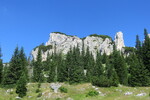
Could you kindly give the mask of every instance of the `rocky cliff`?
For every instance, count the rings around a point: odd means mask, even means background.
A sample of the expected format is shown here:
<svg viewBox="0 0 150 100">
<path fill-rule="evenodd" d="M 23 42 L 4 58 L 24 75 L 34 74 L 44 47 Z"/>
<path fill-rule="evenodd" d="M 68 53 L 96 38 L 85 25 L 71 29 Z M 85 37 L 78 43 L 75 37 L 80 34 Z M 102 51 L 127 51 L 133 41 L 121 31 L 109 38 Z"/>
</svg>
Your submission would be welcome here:
<svg viewBox="0 0 150 100">
<path fill-rule="evenodd" d="M 148 35 L 150 39 L 150 34 L 148 34 Z"/>
<path fill-rule="evenodd" d="M 57 32 L 52 32 L 54 33 L 50 33 L 50 36 L 48 41 L 45 45 L 41 45 L 37 47 L 33 50 L 32 51 L 33 58 L 36 59 L 37 53 L 39 48 L 43 49 L 42 50 L 42 57 L 43 61 L 46 60 L 48 52 L 50 54 L 55 51 L 58 53 L 60 53 L 67 54 L 67 53 L 70 49 L 71 48 L 78 45 L 78 46 L 81 52 L 82 50 L 82 46 L 84 46 L 85 51 L 88 46 L 90 51 L 90 53 L 91 51 L 95 58 L 96 56 L 97 51 L 100 52 L 102 53 L 100 54 L 107 53 L 105 54 L 110 55 L 113 51 L 114 43 L 116 46 L 117 50 L 119 50 L 121 51 L 124 46 L 125 48 L 123 37 L 123 33 L 121 32 L 117 32 L 114 42 L 111 37 L 105 35 L 101 35 L 93 34 L 82 39 L 76 36 L 73 36 L 67 35 L 63 33 Z"/>
</svg>

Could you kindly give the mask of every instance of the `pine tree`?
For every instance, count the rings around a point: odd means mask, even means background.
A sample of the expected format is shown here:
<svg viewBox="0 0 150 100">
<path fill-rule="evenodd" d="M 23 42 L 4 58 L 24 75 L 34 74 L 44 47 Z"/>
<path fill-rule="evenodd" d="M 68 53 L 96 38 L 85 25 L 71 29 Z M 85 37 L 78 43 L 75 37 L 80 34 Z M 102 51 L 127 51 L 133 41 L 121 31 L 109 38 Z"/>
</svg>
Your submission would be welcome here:
<svg viewBox="0 0 150 100">
<path fill-rule="evenodd" d="M 65 77 L 67 73 L 66 74 L 67 71 L 64 58 L 63 57 L 61 53 L 58 55 L 58 61 L 57 59 L 58 66 L 57 71 L 58 69 L 57 73 L 58 79 L 59 82 L 63 82 L 67 81 Z"/>
<path fill-rule="evenodd" d="M 142 63 L 143 62 L 139 59 L 138 58 L 135 54 L 131 54 L 133 55 L 130 55 L 131 60 L 130 58 L 130 63 L 129 74 L 130 72 L 129 81 L 129 85 L 132 86 L 148 86 L 149 84 L 148 71 L 144 66 Z"/>
<path fill-rule="evenodd" d="M 95 68 L 94 70 L 95 62 L 92 54 L 89 50 L 89 46 L 88 48 L 87 46 L 86 53 L 83 53 L 86 55 L 82 56 L 83 62 L 83 64 L 84 70 L 88 71 L 86 73 L 85 82 L 91 82 L 92 77 L 95 73 L 94 72 Z"/>
<path fill-rule="evenodd" d="M 107 56 L 105 52 L 104 53 L 101 58 L 102 64 L 106 64 L 107 58 Z"/>
<path fill-rule="evenodd" d="M 43 80 L 43 73 L 42 69 L 43 71 L 42 66 L 42 57 L 40 48 L 39 47 L 37 58 L 35 62 L 34 61 L 33 73 L 33 77 L 35 82 L 42 82 Z"/>
<path fill-rule="evenodd" d="M 20 60 L 21 66 L 22 70 L 21 68 L 22 72 L 23 73 L 25 74 L 27 80 L 29 80 L 28 77 L 28 73 L 27 64 L 28 66 L 27 58 L 24 52 L 24 48 L 22 46 L 21 48 L 19 56 L 20 55 L 21 62 Z"/>
<path fill-rule="evenodd" d="M 141 60 L 142 57 L 142 53 L 141 40 L 140 42 L 139 37 L 140 36 L 136 35 L 136 46 L 135 44 L 136 49 L 136 53 Z"/>
<path fill-rule="evenodd" d="M 69 52 L 67 54 L 65 62 L 66 67 L 65 68 L 63 71 L 64 71 L 65 80 L 69 80 L 67 81 L 71 84 L 75 83 L 79 83 L 83 82 L 84 74 L 84 68 L 81 61 L 81 56 L 80 51 L 78 46 L 78 44 L 76 48 L 75 46 L 72 50 L 72 47 Z"/>
<path fill-rule="evenodd" d="M 1 56 L 2 58 L 1 48 L 0 46 L 0 85 L 2 81 L 2 77 L 3 75 L 2 76 L 3 70 L 3 64 L 2 60 Z"/>
<path fill-rule="evenodd" d="M 65 80 L 63 81 L 68 81 L 66 82 L 70 83 L 70 75 L 71 71 L 70 73 L 71 69 L 72 67 L 73 69 L 73 65 L 72 60 L 73 62 L 72 57 L 72 49 L 71 47 L 68 53 L 67 52 L 65 63 L 65 67 L 63 71 L 64 77 Z"/>
<path fill-rule="evenodd" d="M 56 69 L 57 65 L 57 54 L 55 53 L 53 53 L 51 57 L 49 59 L 49 71 L 48 76 L 49 74 L 48 81 L 49 82 L 53 82 L 57 81 L 56 77 L 57 79 L 56 74 L 57 67 Z"/>
<path fill-rule="evenodd" d="M 104 68 L 101 61 L 101 56 L 99 52 L 97 52 L 96 60 L 95 69 L 95 73 L 94 71 L 95 75 L 96 76 L 101 77 L 99 76 L 104 75 Z"/>
<path fill-rule="evenodd" d="M 98 52 L 97 51 L 96 61 L 94 69 L 95 69 L 93 73 L 92 84 L 100 87 L 109 87 L 110 85 L 110 81 L 107 75 L 108 74 L 104 69 L 104 65 L 102 65 L 101 60 L 101 54 Z M 109 72 L 108 69 L 107 71 Z M 107 62 L 107 59 L 106 60 Z"/>
<path fill-rule="evenodd" d="M 141 43 L 139 39 L 139 37 L 140 36 L 136 35 L 136 46 L 135 46 L 137 50 L 140 50 L 141 48 Z"/>
<path fill-rule="evenodd" d="M 114 50 L 113 55 L 113 65 L 117 73 L 117 75 L 119 79 L 120 84 L 127 85 L 128 83 L 128 78 L 127 65 L 126 65 L 124 57 L 121 55 L 119 51 Z"/>
<path fill-rule="evenodd" d="M 3 81 L 3 85 L 11 85 L 16 84 L 20 77 L 22 72 L 21 63 L 20 64 L 21 61 L 19 53 L 20 54 L 18 47 L 16 47 L 16 48 L 10 62 L 10 64 L 6 72 L 4 77 L 5 79 Z"/>
<path fill-rule="evenodd" d="M 26 74 L 22 73 L 22 74 L 18 82 L 17 81 L 16 93 L 17 93 L 19 97 L 24 98 L 22 97 L 26 96 L 27 89 L 26 86 L 27 83 Z"/>
<path fill-rule="evenodd" d="M 149 38 L 148 33 L 146 29 L 144 29 L 145 39 L 145 40 L 142 47 L 143 57 L 142 55 L 143 59 L 143 63 L 146 68 L 149 72 L 150 74 L 150 36 Z"/>
<path fill-rule="evenodd" d="M 105 73 L 107 77 L 109 80 L 110 87 L 111 86 L 118 86 L 119 82 L 117 74 L 111 60 L 109 62 L 107 58 L 106 65 L 106 72 Z"/>
</svg>

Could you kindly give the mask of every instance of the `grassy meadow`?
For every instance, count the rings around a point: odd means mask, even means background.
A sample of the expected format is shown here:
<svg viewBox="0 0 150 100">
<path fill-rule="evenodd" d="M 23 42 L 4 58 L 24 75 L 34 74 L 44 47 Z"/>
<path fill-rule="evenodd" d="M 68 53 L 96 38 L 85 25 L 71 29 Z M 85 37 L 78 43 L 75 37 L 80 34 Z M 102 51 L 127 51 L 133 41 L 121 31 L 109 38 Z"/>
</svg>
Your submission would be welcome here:
<svg viewBox="0 0 150 100">
<path fill-rule="evenodd" d="M 61 86 L 64 87 L 68 90 L 67 93 L 63 93 L 58 90 L 58 93 L 54 93 L 54 91 L 50 88 L 50 84 L 48 83 L 42 83 L 40 88 L 38 92 L 37 90 L 38 88 L 38 84 L 36 83 L 28 83 L 27 86 L 28 89 L 27 94 L 22 100 L 150 100 L 150 87 L 129 87 L 123 86 L 115 87 L 105 88 L 101 88 L 93 86 L 89 83 L 80 84 L 72 85 L 67 84 L 63 83 L 59 83 L 63 85 Z M 15 92 L 15 89 L 8 89 L 0 88 L 0 100 L 18 100 L 17 95 Z M 92 90 L 99 92 L 100 93 L 96 96 L 90 96 L 86 95 Z M 136 96 L 141 93 L 145 93 L 145 95 L 143 96 Z M 132 94 L 128 95 L 126 95 L 124 94 L 128 92 L 132 92 Z"/>
</svg>

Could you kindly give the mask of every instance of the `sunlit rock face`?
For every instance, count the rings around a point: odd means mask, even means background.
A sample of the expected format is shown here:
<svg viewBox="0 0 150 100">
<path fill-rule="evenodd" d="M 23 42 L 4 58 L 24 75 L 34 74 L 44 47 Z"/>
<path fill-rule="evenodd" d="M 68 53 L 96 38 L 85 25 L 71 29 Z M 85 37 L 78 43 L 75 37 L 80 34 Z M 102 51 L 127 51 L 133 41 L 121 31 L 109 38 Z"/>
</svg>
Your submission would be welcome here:
<svg viewBox="0 0 150 100">
<path fill-rule="evenodd" d="M 121 32 L 117 32 L 116 36 L 115 37 L 114 44 L 115 42 L 116 49 L 121 51 L 123 47 L 125 47 L 123 36 L 123 33 Z"/>
<path fill-rule="evenodd" d="M 83 39 L 80 38 L 76 36 L 72 36 L 68 35 L 58 32 L 52 32 L 54 33 L 50 33 L 49 39 L 44 46 L 45 49 L 42 52 L 42 60 L 45 61 L 49 52 L 49 54 L 55 53 L 53 52 L 60 53 L 67 54 L 67 53 L 70 49 L 71 48 L 76 47 L 78 46 L 80 51 L 82 51 L 84 47 L 85 52 L 88 46 L 89 48 L 89 50 L 93 55 L 95 58 L 96 56 L 97 51 L 101 53 L 101 54 L 106 53 L 108 55 L 110 55 L 113 51 L 114 43 L 115 43 L 117 50 L 121 50 L 124 46 L 125 47 L 123 38 L 123 34 L 122 32 L 118 32 L 115 37 L 115 41 L 113 43 L 113 41 L 110 37 L 106 36 L 103 36 L 103 37 L 99 35 L 92 35 L 88 36 Z M 36 59 L 39 47 L 38 47 L 33 50 L 32 51 L 33 58 Z M 52 48 L 47 48 L 50 46 Z"/>
<path fill-rule="evenodd" d="M 150 34 L 148 34 L 148 35 L 150 39 Z"/>
</svg>

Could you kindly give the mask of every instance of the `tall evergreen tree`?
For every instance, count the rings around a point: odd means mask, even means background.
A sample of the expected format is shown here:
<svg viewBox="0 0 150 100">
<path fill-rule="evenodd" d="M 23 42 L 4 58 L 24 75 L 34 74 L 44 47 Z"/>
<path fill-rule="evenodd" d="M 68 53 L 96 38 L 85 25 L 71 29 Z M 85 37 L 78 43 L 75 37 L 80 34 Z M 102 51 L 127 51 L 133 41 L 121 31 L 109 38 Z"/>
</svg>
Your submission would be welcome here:
<svg viewBox="0 0 150 100">
<path fill-rule="evenodd" d="M 59 63 L 61 62 L 57 62 L 58 55 L 57 55 L 55 51 L 53 54 L 52 52 L 51 58 L 48 60 L 50 60 L 49 63 L 49 71 L 48 75 L 49 73 L 48 82 L 56 82 L 57 80 L 57 73 L 58 69 L 57 71 L 58 63 Z"/>
<path fill-rule="evenodd" d="M 43 80 L 43 75 L 42 62 L 42 57 L 40 48 L 39 47 L 37 58 L 35 62 L 34 61 L 33 74 L 33 78 L 35 82 L 42 82 Z"/>
<path fill-rule="evenodd" d="M 86 55 L 82 56 L 81 54 L 83 61 L 84 70 L 86 70 L 86 74 L 85 81 L 87 82 L 91 82 L 92 77 L 95 73 L 94 72 L 95 68 L 94 70 L 95 63 L 92 53 L 89 51 L 89 47 L 86 48 L 86 53 L 83 53 Z"/>
<path fill-rule="evenodd" d="M 83 82 L 84 74 L 84 70 L 81 60 L 81 56 L 80 51 L 78 46 L 78 44 L 76 48 L 75 46 L 72 50 L 71 48 L 70 50 L 67 54 L 65 62 L 66 62 L 65 65 L 66 65 L 65 70 L 67 71 L 64 71 L 64 74 L 66 78 L 64 79 L 67 79 L 70 84 L 74 83 L 78 83 Z"/>
<path fill-rule="evenodd" d="M 130 59 L 131 57 L 130 61 L 129 74 L 130 72 L 129 81 L 129 85 L 132 86 L 148 86 L 149 84 L 148 71 L 142 63 L 143 62 L 139 59 L 138 58 L 135 54 L 131 54 L 133 55 L 130 55 Z"/>
<path fill-rule="evenodd" d="M 102 56 L 101 54 L 101 58 L 102 64 L 106 64 L 107 60 L 107 56 L 105 52 L 104 52 Z"/>
<path fill-rule="evenodd" d="M 142 58 L 143 56 L 143 61 L 144 65 L 149 72 L 150 74 L 150 36 L 149 38 L 148 33 L 146 29 L 144 29 L 145 38 L 142 48 L 143 55 Z"/>
<path fill-rule="evenodd" d="M 24 73 L 26 77 L 26 79 L 30 80 L 28 78 L 28 73 L 27 64 L 28 66 L 27 58 L 24 52 L 24 48 L 22 46 L 21 48 L 19 56 L 20 55 L 21 62 L 20 60 L 22 71 L 22 73 Z"/>
<path fill-rule="evenodd" d="M 141 43 L 139 39 L 139 37 L 140 36 L 136 35 L 136 46 L 135 46 L 137 50 L 140 50 L 141 48 Z"/>
<path fill-rule="evenodd" d="M 128 78 L 127 65 L 126 65 L 124 57 L 121 55 L 119 51 L 114 50 L 113 55 L 113 65 L 117 73 L 119 80 L 120 84 L 127 85 L 128 85 Z"/>
<path fill-rule="evenodd" d="M 3 70 L 3 64 L 2 60 L 1 56 L 2 58 L 1 48 L 0 46 L 0 85 L 2 81 L 2 77 L 3 75 L 2 76 Z"/>
<path fill-rule="evenodd" d="M 69 71 L 70 74 L 69 81 L 71 84 L 74 83 L 79 83 L 83 81 L 84 74 L 83 70 L 84 72 L 84 68 L 81 66 L 80 61 L 80 53 L 78 45 L 77 47 L 74 47 L 73 50 L 72 55 L 72 59 L 71 63 L 72 61 L 72 66 L 74 67 L 70 68 L 70 73 Z"/>
<path fill-rule="evenodd" d="M 22 72 L 21 63 L 20 64 L 21 61 L 19 53 L 20 54 L 18 47 L 16 47 L 16 48 L 13 55 L 9 64 L 10 64 L 7 71 L 6 72 L 5 77 L 4 75 L 3 85 L 11 85 L 16 84 L 20 77 Z"/>
<path fill-rule="evenodd" d="M 63 71 L 64 77 L 65 80 L 63 81 L 66 81 L 70 83 L 70 80 L 71 68 L 73 68 L 73 64 L 72 53 L 73 51 L 71 47 L 70 49 L 66 56 L 65 63 L 65 67 Z"/>
<path fill-rule="evenodd" d="M 105 72 L 106 75 L 109 80 L 110 87 L 111 86 L 118 86 L 119 82 L 117 74 L 115 69 L 112 63 L 112 59 L 110 60 L 107 59 L 106 63 L 106 67 Z"/>
<path fill-rule="evenodd" d="M 98 51 L 97 53 L 96 60 L 95 69 L 95 73 L 94 71 L 95 75 L 96 76 L 101 77 L 99 76 L 104 75 L 104 68 L 101 61 L 101 55 Z"/>
<path fill-rule="evenodd" d="M 140 42 L 139 37 L 140 36 L 136 35 L 136 46 L 135 44 L 136 49 L 136 53 L 141 60 L 142 57 L 142 53 L 141 40 Z"/>
<path fill-rule="evenodd" d="M 23 72 L 20 78 L 17 83 L 16 92 L 17 93 L 19 97 L 24 98 L 22 97 L 26 96 L 27 89 L 26 86 L 27 83 L 26 74 Z"/>
<path fill-rule="evenodd" d="M 60 82 L 65 82 L 66 81 L 67 83 L 67 78 L 66 80 L 67 74 L 67 69 L 64 58 L 63 57 L 61 53 L 58 55 L 58 59 L 60 60 L 57 61 L 58 65 L 57 71 L 58 69 L 57 74 L 59 83 Z"/>
</svg>

